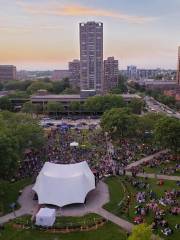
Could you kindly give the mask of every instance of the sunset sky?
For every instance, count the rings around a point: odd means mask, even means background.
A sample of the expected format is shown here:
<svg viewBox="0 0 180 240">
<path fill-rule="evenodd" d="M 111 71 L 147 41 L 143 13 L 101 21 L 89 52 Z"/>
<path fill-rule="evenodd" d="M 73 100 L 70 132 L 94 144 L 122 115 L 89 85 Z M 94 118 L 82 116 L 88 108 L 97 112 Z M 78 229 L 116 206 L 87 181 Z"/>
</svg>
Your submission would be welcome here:
<svg viewBox="0 0 180 240">
<path fill-rule="evenodd" d="M 0 64 L 13 64 L 17 66 L 18 70 L 23 69 L 43 70 L 46 69 L 63 69 L 67 68 L 67 62 L 75 58 L 79 58 L 79 22 L 90 21 L 100 21 L 104 23 L 104 58 L 111 56 L 115 56 L 119 61 L 120 69 L 124 69 L 128 65 L 134 64 L 139 67 L 152 68 L 160 67 L 165 68 L 176 68 L 177 58 L 177 50 L 180 43 L 180 0 L 0 0 Z"/>
</svg>

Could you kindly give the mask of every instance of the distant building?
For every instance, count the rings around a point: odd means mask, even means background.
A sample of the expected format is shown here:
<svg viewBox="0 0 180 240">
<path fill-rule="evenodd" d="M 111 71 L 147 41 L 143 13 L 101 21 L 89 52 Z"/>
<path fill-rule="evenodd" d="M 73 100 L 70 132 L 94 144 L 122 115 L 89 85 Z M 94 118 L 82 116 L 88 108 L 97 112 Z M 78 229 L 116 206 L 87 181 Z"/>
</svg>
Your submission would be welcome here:
<svg viewBox="0 0 180 240">
<path fill-rule="evenodd" d="M 180 86 L 179 89 L 173 90 L 165 90 L 164 93 L 166 96 L 170 96 L 174 97 L 176 101 L 180 102 Z"/>
<path fill-rule="evenodd" d="M 80 89 L 83 90 L 90 90 L 94 89 L 97 93 L 101 93 L 103 90 L 103 23 L 99 22 L 88 22 L 86 23 L 80 23 Z"/>
<path fill-rule="evenodd" d="M 89 96 L 89 95 L 87 96 L 83 94 L 67 95 L 47 94 L 45 91 L 43 96 L 43 94 L 40 94 L 32 95 L 30 99 L 32 103 L 37 104 L 41 104 L 45 105 L 49 102 L 58 102 L 62 103 L 62 105 L 66 108 L 64 109 L 68 109 L 68 108 L 71 102 L 79 102 L 84 103 L 87 99 Z M 139 95 L 135 94 L 121 94 L 116 96 L 122 96 L 123 100 L 127 102 L 131 102 L 134 98 L 141 99 L 141 98 Z M 92 97 L 94 95 L 93 91 L 92 93 Z M 84 90 L 87 91 L 89 90 Z"/>
<path fill-rule="evenodd" d="M 131 66 L 127 66 L 127 75 L 128 79 L 132 79 L 130 80 L 136 79 L 137 75 L 137 67 L 132 65 Z"/>
<path fill-rule="evenodd" d="M 16 67 L 12 65 L 0 65 L 0 81 L 15 80 L 16 80 L 17 76 L 17 74 Z"/>
<path fill-rule="evenodd" d="M 138 69 L 137 72 L 137 79 L 152 79 L 157 77 L 159 73 L 159 69 Z"/>
<path fill-rule="evenodd" d="M 178 53 L 178 61 L 177 74 L 177 84 L 180 85 L 180 48 L 179 46 Z"/>
<path fill-rule="evenodd" d="M 70 62 L 69 63 L 69 79 L 71 86 L 75 88 L 76 87 L 80 87 L 80 61 L 76 59 Z"/>
<path fill-rule="evenodd" d="M 116 87 L 117 87 L 118 83 L 119 68 L 118 67 L 118 60 L 115 60 L 114 57 L 110 57 L 108 58 L 106 59 L 108 60 L 104 60 L 104 91 L 107 92 L 112 89 Z"/>
<path fill-rule="evenodd" d="M 138 84 L 143 87 L 147 90 L 163 90 L 161 91 L 168 90 L 172 90 L 177 88 L 177 83 L 174 81 L 169 80 L 169 81 L 158 80 L 150 79 L 143 79 L 145 80 L 134 81 Z"/>
<path fill-rule="evenodd" d="M 61 80 L 65 78 L 69 78 L 70 76 L 69 70 L 54 70 L 52 74 L 52 81 L 56 81 Z"/>
</svg>

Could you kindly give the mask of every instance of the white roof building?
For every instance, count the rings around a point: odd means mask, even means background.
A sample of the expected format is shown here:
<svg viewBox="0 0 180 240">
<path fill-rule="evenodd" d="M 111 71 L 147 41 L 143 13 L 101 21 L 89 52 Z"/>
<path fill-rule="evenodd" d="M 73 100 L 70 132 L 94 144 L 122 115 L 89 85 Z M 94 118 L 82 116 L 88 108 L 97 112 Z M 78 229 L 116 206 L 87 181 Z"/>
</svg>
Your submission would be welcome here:
<svg viewBox="0 0 180 240">
<path fill-rule="evenodd" d="M 56 164 L 48 162 L 45 163 L 36 180 L 33 190 L 37 193 L 38 197 L 39 204 L 50 204 L 62 207 L 69 204 L 78 203 L 84 203 L 86 196 L 91 190 L 95 189 L 95 178 L 86 161 L 74 164 Z"/>
<path fill-rule="evenodd" d="M 43 226 L 53 226 L 54 223 L 56 218 L 56 211 L 55 209 L 45 208 L 41 208 L 37 214 L 36 215 L 36 225 Z"/>
</svg>

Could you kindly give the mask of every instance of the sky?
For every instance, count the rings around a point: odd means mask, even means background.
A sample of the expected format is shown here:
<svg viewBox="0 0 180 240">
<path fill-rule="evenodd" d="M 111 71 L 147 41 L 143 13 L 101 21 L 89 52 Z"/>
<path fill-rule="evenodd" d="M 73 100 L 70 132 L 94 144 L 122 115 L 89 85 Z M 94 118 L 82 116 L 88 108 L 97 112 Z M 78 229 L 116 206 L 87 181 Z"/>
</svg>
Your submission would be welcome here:
<svg viewBox="0 0 180 240">
<path fill-rule="evenodd" d="M 119 61 L 119 65 L 120 69 L 125 69 L 127 65 L 135 65 L 141 68 L 156 68 L 158 67 L 175 69 L 177 64 L 177 50 L 180 45 L 180 0 L 0 0 L 0 64 L 11 64 L 16 65 L 18 69 L 37 70 L 67 69 L 69 61 L 79 58 L 79 23 L 89 21 L 100 21 L 104 23 L 104 58 L 111 56 L 115 56 Z"/>
</svg>

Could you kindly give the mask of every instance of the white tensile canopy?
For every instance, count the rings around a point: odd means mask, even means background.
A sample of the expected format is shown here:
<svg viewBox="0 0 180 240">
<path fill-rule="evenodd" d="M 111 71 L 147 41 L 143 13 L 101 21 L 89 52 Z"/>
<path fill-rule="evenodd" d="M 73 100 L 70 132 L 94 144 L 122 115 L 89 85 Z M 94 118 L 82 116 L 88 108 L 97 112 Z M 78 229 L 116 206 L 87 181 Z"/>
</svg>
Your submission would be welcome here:
<svg viewBox="0 0 180 240">
<path fill-rule="evenodd" d="M 91 190 L 95 189 L 95 178 L 86 161 L 74 164 L 56 164 L 48 162 L 45 163 L 37 178 L 33 189 L 38 195 L 39 204 L 50 204 L 62 207 L 69 204 L 78 203 L 84 203 L 86 196 Z"/>
<path fill-rule="evenodd" d="M 74 142 L 70 143 L 70 146 L 73 147 L 78 147 L 79 145 L 79 143 L 77 142 Z"/>
<path fill-rule="evenodd" d="M 53 226 L 54 223 L 56 218 L 56 211 L 55 209 L 45 208 L 41 208 L 37 214 L 36 215 L 36 225 L 43 226 Z"/>
</svg>

